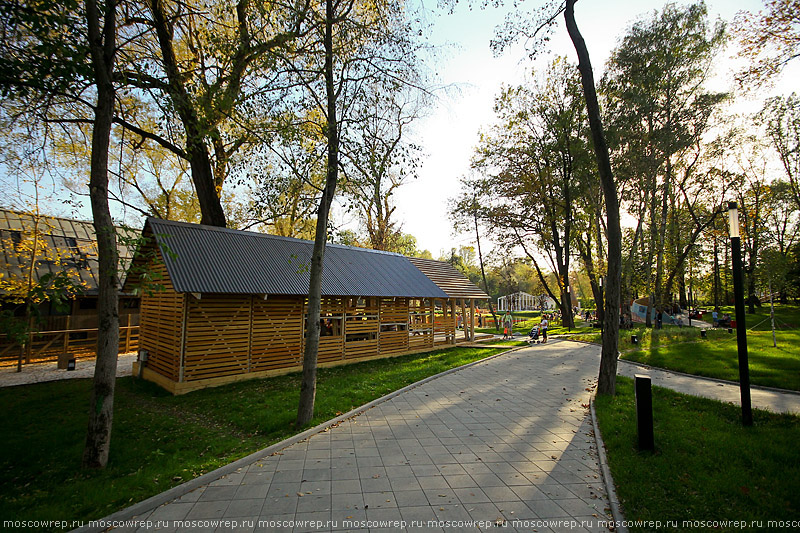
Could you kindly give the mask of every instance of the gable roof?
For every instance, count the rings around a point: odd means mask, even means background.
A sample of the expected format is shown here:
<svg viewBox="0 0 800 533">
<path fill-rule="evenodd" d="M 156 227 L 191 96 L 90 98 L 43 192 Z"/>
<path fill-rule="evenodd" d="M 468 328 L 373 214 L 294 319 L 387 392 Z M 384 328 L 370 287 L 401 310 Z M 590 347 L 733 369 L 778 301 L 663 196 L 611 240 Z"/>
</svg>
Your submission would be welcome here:
<svg viewBox="0 0 800 533">
<path fill-rule="evenodd" d="M 246 231 L 148 218 L 144 230 L 145 237 L 152 236 L 157 244 L 174 288 L 178 292 L 203 293 L 308 295 L 310 262 L 314 242 Z M 326 244 L 322 281 L 322 295 L 327 296 L 359 296 L 445 298 L 447 294 L 411 263 L 408 258 L 399 254 L 331 244 Z"/>
<path fill-rule="evenodd" d="M 33 273 L 36 282 L 44 275 L 66 269 L 74 276 L 75 283 L 83 286 L 85 295 L 96 295 L 98 291 L 98 267 L 97 250 L 94 226 L 92 222 L 40 215 L 36 216 L 29 213 L 0 208 L 0 273 L 10 278 L 26 279 L 28 273 L 32 251 L 24 243 L 36 232 L 39 236 L 40 247 L 36 255 L 36 263 Z M 126 269 L 133 251 L 123 242 L 118 239 L 118 249 L 121 269 Z M 118 232 L 125 231 L 120 228 L 116 228 Z"/>
<path fill-rule="evenodd" d="M 435 260 L 418 258 L 409 258 L 409 261 L 433 281 L 446 293 L 449 298 L 483 299 L 487 299 L 490 297 L 449 263 Z"/>
</svg>

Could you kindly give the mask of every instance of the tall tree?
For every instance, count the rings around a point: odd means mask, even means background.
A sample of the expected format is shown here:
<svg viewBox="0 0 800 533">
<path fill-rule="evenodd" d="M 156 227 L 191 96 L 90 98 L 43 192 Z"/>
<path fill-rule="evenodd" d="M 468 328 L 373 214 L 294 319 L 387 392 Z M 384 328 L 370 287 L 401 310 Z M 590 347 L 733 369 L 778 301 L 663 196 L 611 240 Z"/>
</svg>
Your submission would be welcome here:
<svg viewBox="0 0 800 533">
<path fill-rule="evenodd" d="M 604 307 L 605 318 L 602 339 L 602 349 L 598 385 L 598 394 L 615 395 L 618 348 L 620 293 L 622 258 L 622 239 L 617 188 L 612 171 L 610 157 L 601 116 L 588 49 L 575 21 L 574 14 L 575 0 L 566 0 L 564 15 L 568 31 L 578 56 L 582 83 L 593 145 L 606 207 L 606 233 L 608 244 L 607 277 Z"/>
<path fill-rule="evenodd" d="M 119 339 L 118 288 L 118 256 L 115 232 L 108 202 L 108 171 L 109 147 L 114 111 L 116 88 L 114 83 L 117 27 L 116 22 L 116 0 L 108 0 L 101 6 L 94 0 L 86 0 L 86 23 L 91 63 L 97 96 L 92 134 L 91 165 L 89 187 L 95 231 L 98 245 L 98 342 L 87 435 L 82 461 L 84 468 L 103 468 L 107 465 L 110 448 Z"/>
<path fill-rule="evenodd" d="M 392 200 L 392 195 L 407 179 L 415 177 L 420 148 L 408 141 L 408 131 L 411 125 L 420 115 L 420 107 L 423 102 L 418 89 L 409 86 L 402 91 L 383 93 L 379 87 L 377 91 L 368 91 L 359 111 L 361 128 L 350 128 L 349 134 L 353 137 L 344 145 L 347 149 L 343 152 L 346 174 L 343 190 L 348 199 L 353 203 L 356 214 L 366 230 L 372 249 L 394 251 L 397 239 L 402 235 L 394 216 L 396 208 Z"/>
<path fill-rule="evenodd" d="M 321 308 L 321 285 L 325 246 L 328 236 L 328 216 L 338 182 L 341 163 L 342 143 L 354 136 L 348 134 L 348 129 L 359 127 L 358 110 L 366 95 L 363 88 L 374 85 L 387 92 L 398 91 L 415 71 L 416 44 L 404 4 L 390 1 L 368 2 L 361 0 L 325 0 L 324 12 L 313 9 L 311 14 L 315 30 L 307 40 L 298 43 L 299 56 L 284 56 L 306 100 L 320 118 L 316 124 L 325 141 L 325 183 L 317 211 L 315 236 L 311 262 L 303 372 L 296 425 L 304 427 L 313 417 L 316 387 L 317 355 L 319 343 L 319 320 Z"/>
<path fill-rule="evenodd" d="M 793 93 L 787 97 L 780 96 L 771 98 L 766 101 L 760 114 L 759 121 L 765 127 L 772 146 L 777 152 L 793 196 L 797 209 L 800 209 L 800 97 Z"/>
<path fill-rule="evenodd" d="M 786 65 L 800 56 L 800 0 L 765 0 L 765 10 L 757 13 L 742 12 L 736 17 L 735 28 L 740 40 L 743 55 L 747 60 L 747 67 L 737 75 L 737 81 L 743 85 L 761 86 L 780 73 Z"/>
<path fill-rule="evenodd" d="M 145 139 L 153 140 L 188 161 L 204 224 L 226 226 L 226 218 L 220 199 L 231 158 L 252 140 L 242 110 L 257 103 L 268 105 L 265 94 L 274 87 L 268 80 L 271 76 L 272 52 L 284 48 L 307 31 L 306 19 L 310 5 L 309 1 L 294 2 L 237 0 L 234 4 L 167 3 L 162 0 L 146 0 L 146 10 L 130 15 L 128 22 L 142 28 L 141 38 L 131 42 L 123 58 L 119 76 L 126 84 L 142 92 L 142 98 L 158 103 L 162 109 L 175 114 L 182 128 L 184 150 L 166 137 L 167 130 L 154 132 L 136 123 L 135 108 L 126 108 L 130 115 L 118 120 Z"/>
<path fill-rule="evenodd" d="M 577 0 L 556 0 L 549 2 L 534 15 L 532 20 L 510 18 L 491 44 L 496 51 L 502 51 L 506 45 L 520 36 L 528 37 L 527 46 L 532 56 L 542 49 L 548 35 L 559 17 L 563 15 L 567 30 L 578 57 L 578 64 L 593 148 L 606 210 L 607 270 L 607 281 L 605 285 L 605 314 L 601 360 L 597 393 L 614 395 L 615 391 L 619 328 L 620 284 L 622 260 L 622 237 L 617 186 L 611 166 L 611 161 L 604 128 L 588 49 L 575 20 L 574 9 Z"/>
<path fill-rule="evenodd" d="M 108 205 L 108 150 L 113 119 L 116 93 L 114 78 L 117 47 L 117 3 L 113 0 L 100 5 L 94 0 L 86 0 L 85 4 L 67 0 L 55 10 L 46 2 L 21 5 L 15 2 L 3 2 L 0 6 L 5 42 L 0 59 L 3 75 L 0 82 L 4 94 L 19 105 L 18 119 L 43 124 L 70 105 L 83 105 L 92 111 L 91 156 L 89 185 L 95 229 L 98 242 L 99 281 L 98 314 L 99 322 L 97 355 L 87 436 L 82 465 L 88 468 L 101 468 L 107 464 L 110 445 L 119 333 L 117 301 L 118 282 L 116 237 Z M 94 93 L 94 104 L 89 100 Z"/>
<path fill-rule="evenodd" d="M 698 159 L 697 148 L 713 124 L 711 119 L 716 108 L 726 98 L 725 94 L 707 92 L 703 84 L 709 75 L 711 63 L 724 41 L 724 24 L 709 27 L 705 4 L 701 2 L 682 8 L 669 3 L 658 13 L 633 25 L 613 53 L 602 85 L 617 144 L 632 161 L 626 167 L 639 187 L 647 191 L 648 249 L 644 264 L 655 266 L 648 274 L 651 295 L 650 306 L 660 312 L 669 300 L 669 285 L 675 273 L 669 272 L 668 239 L 670 235 L 669 221 L 676 218 L 670 213 L 675 199 L 684 192 L 678 188 L 691 182 L 686 179 L 689 174 L 696 180 L 695 164 Z M 684 259 L 690 247 L 686 246 L 682 255 Z"/>
<path fill-rule="evenodd" d="M 456 199 L 450 199 L 449 204 L 450 217 L 453 222 L 456 231 L 469 232 L 474 228 L 479 264 L 484 291 L 487 295 L 491 294 L 487 278 L 484 258 L 481 245 L 479 213 L 483 210 L 475 192 L 477 184 L 467 178 L 462 178 L 462 194 Z M 500 324 L 490 298 L 488 303 L 489 309 L 494 321 L 496 331 L 499 331 Z"/>
<path fill-rule="evenodd" d="M 482 200 L 489 208 L 482 214 L 507 229 L 501 236 L 510 246 L 520 246 L 533 263 L 548 293 L 560 306 L 565 325 L 573 326 L 569 278 L 574 239 L 573 227 L 576 221 L 578 184 L 592 175 L 585 138 L 587 127 L 577 70 L 563 58 L 557 58 L 548 68 L 542 81 L 531 88 L 523 87 L 505 89 L 496 100 L 495 108 L 500 123 L 491 133 L 483 136 L 473 163 L 486 178 L 478 189 L 486 192 Z M 539 253 L 548 259 L 550 270 L 557 273 L 556 287 L 550 287 L 539 264 Z"/>
</svg>

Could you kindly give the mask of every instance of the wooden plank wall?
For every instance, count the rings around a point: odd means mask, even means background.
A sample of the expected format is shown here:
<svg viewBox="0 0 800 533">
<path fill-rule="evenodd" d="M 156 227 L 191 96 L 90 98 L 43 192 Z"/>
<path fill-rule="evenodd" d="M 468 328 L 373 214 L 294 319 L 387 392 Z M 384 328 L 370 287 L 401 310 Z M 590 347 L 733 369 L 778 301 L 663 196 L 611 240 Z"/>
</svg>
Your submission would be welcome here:
<svg viewBox="0 0 800 533">
<path fill-rule="evenodd" d="M 318 362 L 323 363 L 341 360 L 344 355 L 344 333 L 343 328 L 344 320 L 345 302 L 344 298 L 322 298 L 320 315 L 322 320 L 330 320 L 333 331 L 333 335 L 320 337 L 318 352 Z M 307 311 L 307 300 L 304 307 L 303 317 Z"/>
<path fill-rule="evenodd" d="M 303 302 L 300 298 L 287 296 L 270 296 L 266 301 L 259 297 L 253 297 L 251 350 L 250 371 L 255 372 L 290 367 L 302 363 L 303 351 L 302 340 Z"/>
<path fill-rule="evenodd" d="M 147 367 L 156 372 L 174 381 L 179 381 L 181 337 L 183 310 L 185 295 L 176 293 L 173 288 L 164 264 L 160 263 L 151 266 L 155 278 L 164 289 L 142 297 L 140 315 L 140 337 L 139 348 L 148 351 Z"/>
<path fill-rule="evenodd" d="M 380 306 L 380 299 L 376 297 L 353 297 L 346 298 L 345 317 L 345 338 L 344 359 L 356 359 L 374 356 L 379 354 Z"/>
<path fill-rule="evenodd" d="M 380 301 L 380 321 L 379 344 L 378 348 L 380 354 L 394 354 L 408 351 L 409 347 L 409 336 L 408 325 L 409 317 L 408 298 L 382 298 Z"/>
<path fill-rule="evenodd" d="M 188 296 L 183 377 L 185 381 L 189 381 L 250 372 L 250 337 L 253 296 L 244 297 L 237 295 L 204 295 L 199 300 L 193 296 Z"/>
<path fill-rule="evenodd" d="M 436 345 L 453 344 L 455 339 L 455 317 L 449 300 L 436 299 L 434 302 L 437 307 L 435 307 L 434 322 L 434 342 Z"/>
<path fill-rule="evenodd" d="M 409 349 L 412 350 L 433 346 L 434 341 L 433 322 L 433 302 L 429 299 L 423 299 L 413 298 L 409 300 Z"/>
<path fill-rule="evenodd" d="M 178 294 L 170 289 L 144 298 L 142 306 L 142 346 L 149 350 L 148 368 L 176 382 L 187 382 L 299 367 L 302 363 L 306 305 L 305 298 L 290 296 L 271 296 L 266 299 L 256 296 L 202 294 L 199 300 L 196 296 Z M 330 321 L 332 334 L 321 337 L 318 360 L 321 364 L 389 355 L 434 347 L 434 329 L 453 334 L 455 322 L 448 301 L 444 301 L 447 314 L 434 319 L 433 301 L 428 299 L 390 298 L 323 298 L 321 317 L 323 321 Z M 186 306 L 183 369 L 180 373 L 181 330 Z"/>
</svg>

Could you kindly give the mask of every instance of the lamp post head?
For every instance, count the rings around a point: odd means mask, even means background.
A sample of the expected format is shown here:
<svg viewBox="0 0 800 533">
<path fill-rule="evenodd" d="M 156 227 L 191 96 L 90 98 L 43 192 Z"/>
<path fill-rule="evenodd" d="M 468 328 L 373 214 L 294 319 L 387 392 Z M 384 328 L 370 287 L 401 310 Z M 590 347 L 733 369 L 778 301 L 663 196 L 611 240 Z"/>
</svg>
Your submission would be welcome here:
<svg viewBox="0 0 800 533">
<path fill-rule="evenodd" d="M 740 236 L 739 230 L 738 209 L 736 201 L 728 201 L 729 225 L 729 236 L 732 238 L 739 238 Z"/>
</svg>

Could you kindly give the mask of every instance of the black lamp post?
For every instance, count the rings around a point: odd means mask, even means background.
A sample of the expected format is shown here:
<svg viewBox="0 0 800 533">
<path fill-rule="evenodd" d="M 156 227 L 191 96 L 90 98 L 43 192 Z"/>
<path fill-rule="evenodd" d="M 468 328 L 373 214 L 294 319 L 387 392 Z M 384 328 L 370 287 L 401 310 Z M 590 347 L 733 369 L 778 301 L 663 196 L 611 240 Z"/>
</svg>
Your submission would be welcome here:
<svg viewBox="0 0 800 533">
<path fill-rule="evenodd" d="M 566 317 L 567 321 L 568 331 L 571 332 L 572 316 L 573 311 L 572 302 L 572 286 L 567 284 L 567 293 L 568 303 L 567 307 L 568 311 L 568 316 Z"/>
<path fill-rule="evenodd" d="M 751 426 L 753 423 L 751 406 L 748 357 L 744 302 L 740 237 L 739 232 L 738 211 L 736 202 L 728 202 L 729 214 L 729 232 L 731 240 L 735 309 L 735 313 L 737 325 L 737 337 L 740 389 L 742 409 L 742 421 L 744 426 Z"/>
</svg>

